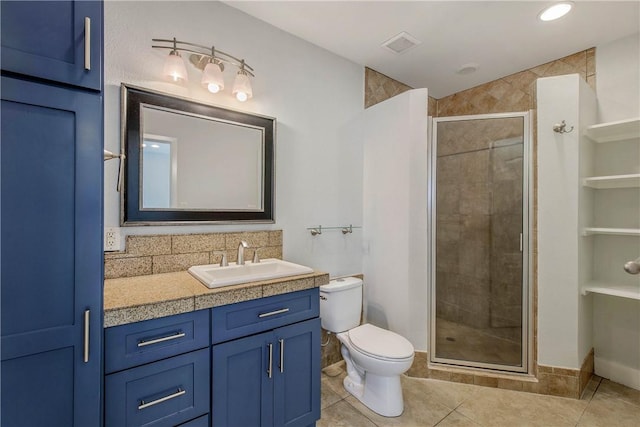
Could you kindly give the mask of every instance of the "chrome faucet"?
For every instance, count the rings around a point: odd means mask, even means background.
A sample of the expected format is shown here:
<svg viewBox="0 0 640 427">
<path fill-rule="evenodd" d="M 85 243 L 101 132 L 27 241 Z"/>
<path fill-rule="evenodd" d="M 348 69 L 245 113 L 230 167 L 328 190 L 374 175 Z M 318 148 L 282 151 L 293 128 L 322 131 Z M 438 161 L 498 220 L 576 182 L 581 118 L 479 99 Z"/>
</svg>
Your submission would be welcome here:
<svg viewBox="0 0 640 427">
<path fill-rule="evenodd" d="M 237 260 L 236 264 L 239 265 L 243 265 L 245 264 L 244 257 L 244 249 L 249 247 L 246 241 L 240 241 L 238 248 L 237 256 Z"/>
</svg>

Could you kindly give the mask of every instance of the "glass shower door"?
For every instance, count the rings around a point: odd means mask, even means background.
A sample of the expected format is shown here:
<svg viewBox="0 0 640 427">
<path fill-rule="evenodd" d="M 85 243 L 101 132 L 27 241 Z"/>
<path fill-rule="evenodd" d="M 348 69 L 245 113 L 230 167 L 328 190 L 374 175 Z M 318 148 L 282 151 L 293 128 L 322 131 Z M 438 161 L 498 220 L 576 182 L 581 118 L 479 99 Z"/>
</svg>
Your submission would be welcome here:
<svg viewBox="0 0 640 427">
<path fill-rule="evenodd" d="M 433 153 L 435 210 L 432 216 L 432 235 L 433 243 L 431 360 L 440 363 L 522 372 L 527 371 L 528 237 L 528 113 L 503 114 L 439 118 L 434 118 Z"/>
</svg>

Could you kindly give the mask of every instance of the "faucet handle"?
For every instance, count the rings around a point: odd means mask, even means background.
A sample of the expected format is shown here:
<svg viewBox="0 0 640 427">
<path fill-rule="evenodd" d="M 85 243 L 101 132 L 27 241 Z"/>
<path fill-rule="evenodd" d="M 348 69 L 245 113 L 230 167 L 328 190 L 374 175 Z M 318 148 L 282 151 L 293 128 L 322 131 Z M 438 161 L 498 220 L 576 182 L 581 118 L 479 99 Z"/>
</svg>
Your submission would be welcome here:
<svg viewBox="0 0 640 427">
<path fill-rule="evenodd" d="M 254 254 L 252 262 L 255 263 L 259 263 L 260 261 L 260 260 L 259 256 L 258 251 L 260 248 L 256 247 L 254 251 Z"/>
<path fill-rule="evenodd" d="M 226 251 L 215 251 L 214 254 L 218 255 L 222 255 L 222 257 L 219 265 L 221 266 L 219 267 L 224 267 L 228 266 L 228 260 Z"/>
</svg>

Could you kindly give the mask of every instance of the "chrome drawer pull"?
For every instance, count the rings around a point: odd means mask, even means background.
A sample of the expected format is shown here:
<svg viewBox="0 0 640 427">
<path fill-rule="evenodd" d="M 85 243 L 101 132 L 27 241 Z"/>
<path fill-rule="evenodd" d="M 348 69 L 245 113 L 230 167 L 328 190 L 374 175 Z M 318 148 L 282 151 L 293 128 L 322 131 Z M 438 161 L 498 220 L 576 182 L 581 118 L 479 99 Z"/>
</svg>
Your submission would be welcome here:
<svg viewBox="0 0 640 427">
<path fill-rule="evenodd" d="M 186 391 L 178 387 L 178 391 L 174 393 L 164 397 L 145 403 L 145 401 L 141 399 L 138 409 L 141 410 L 172 399 L 176 398 L 185 394 L 186 394 Z"/>
<path fill-rule="evenodd" d="M 173 335 L 168 336 L 156 339 L 145 341 L 143 340 L 138 342 L 137 346 L 142 347 L 163 342 L 185 337 L 187 335 L 183 332 L 180 332 Z"/>
<path fill-rule="evenodd" d="M 276 310 L 271 312 L 263 313 L 258 315 L 259 318 L 262 318 L 271 316 L 288 312 L 291 309 L 287 308 L 283 308 L 283 309 Z"/>
<path fill-rule="evenodd" d="M 268 374 L 268 378 L 272 378 L 272 372 L 273 352 L 273 346 L 270 342 L 268 345 L 269 357 L 267 373 Z"/>
<path fill-rule="evenodd" d="M 85 17 L 84 20 L 84 67 L 88 72 L 91 68 L 91 20 L 89 17 Z"/>
<path fill-rule="evenodd" d="M 84 330 L 83 363 L 89 363 L 90 328 L 90 311 L 88 308 L 84 313 Z"/>
<path fill-rule="evenodd" d="M 280 347 L 280 362 L 279 367 L 280 373 L 283 373 L 284 369 L 284 339 L 279 339 Z"/>
</svg>

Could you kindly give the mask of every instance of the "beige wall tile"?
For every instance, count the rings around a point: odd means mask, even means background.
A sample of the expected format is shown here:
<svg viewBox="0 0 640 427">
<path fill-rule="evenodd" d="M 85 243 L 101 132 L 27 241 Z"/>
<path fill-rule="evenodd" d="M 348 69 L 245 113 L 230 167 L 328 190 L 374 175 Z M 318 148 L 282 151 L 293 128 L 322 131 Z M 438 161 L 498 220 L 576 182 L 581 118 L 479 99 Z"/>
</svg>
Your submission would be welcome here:
<svg viewBox="0 0 640 427">
<path fill-rule="evenodd" d="M 240 241 L 244 241 L 252 248 L 258 247 L 260 248 L 264 247 L 269 246 L 269 241 L 270 231 L 258 231 L 256 232 L 226 233 L 226 247 L 227 251 L 236 252 L 239 245 Z"/>
<path fill-rule="evenodd" d="M 482 386 L 489 387 L 497 388 L 498 386 L 499 379 L 494 377 L 489 377 L 485 376 L 475 375 L 474 378 L 474 384 Z"/>
<path fill-rule="evenodd" d="M 165 235 L 139 235 L 127 237 L 126 250 L 122 252 L 108 252 L 104 253 L 105 265 L 105 278 L 128 277 L 158 273 L 185 270 L 193 265 L 210 264 L 220 263 L 222 256 L 214 252 L 223 250 L 227 252 L 229 262 L 236 262 L 237 246 L 240 240 L 246 240 L 250 246 L 262 248 L 259 253 L 261 258 L 275 258 L 282 259 L 282 230 L 277 230 L 234 233 L 212 233 Z M 251 260 L 253 256 L 253 249 L 247 249 L 245 259 Z"/>
<path fill-rule="evenodd" d="M 451 372 L 447 371 L 448 370 L 436 369 L 429 369 L 429 378 L 433 379 L 449 381 L 451 380 Z"/>
<path fill-rule="evenodd" d="M 324 344 L 321 348 L 321 368 L 324 368 L 338 362 L 342 361 L 341 348 L 341 344 L 334 333 L 329 334 L 326 330 L 322 329 L 321 332 L 321 342 Z"/>
<path fill-rule="evenodd" d="M 547 394 L 563 397 L 567 397 L 577 399 L 579 398 L 579 379 L 576 377 L 572 377 L 560 375 L 546 374 L 542 374 L 541 380 L 547 383 Z"/>
<path fill-rule="evenodd" d="M 523 391 L 523 387 L 524 383 L 523 381 L 515 380 L 501 378 L 499 379 L 498 380 L 498 388 L 519 391 Z"/>
<path fill-rule="evenodd" d="M 283 234 L 282 230 L 274 230 L 269 232 L 269 236 L 268 243 L 269 246 L 277 246 L 282 247 L 283 243 Z"/>
<path fill-rule="evenodd" d="M 128 254 L 143 255 L 150 255 L 171 254 L 171 235 L 150 235 L 146 236 L 140 235 L 134 236 L 127 236 L 126 243 L 126 251 Z"/>
<path fill-rule="evenodd" d="M 451 381 L 454 382 L 469 384 L 474 384 L 474 375 L 470 374 L 452 372 L 451 375 Z"/>
<path fill-rule="evenodd" d="M 414 355 L 414 360 L 412 365 L 407 372 L 407 376 L 418 378 L 428 378 L 429 373 L 428 360 L 428 352 L 416 351 Z"/>
<path fill-rule="evenodd" d="M 406 91 L 412 89 L 411 87 L 388 77 L 381 73 L 367 67 L 365 67 L 365 97 L 364 104 L 366 108 Z"/>
<path fill-rule="evenodd" d="M 104 268 L 104 273 L 105 279 L 111 279 L 115 278 L 139 276 L 152 274 L 152 257 L 147 257 L 122 258 L 118 259 L 105 259 Z"/>
<path fill-rule="evenodd" d="M 208 253 L 205 252 L 201 253 L 180 254 L 172 255 L 158 255 L 153 257 L 153 274 L 181 271 L 187 270 L 191 266 L 208 264 L 210 260 Z"/>
<path fill-rule="evenodd" d="M 176 235 L 172 235 L 172 254 L 178 254 L 200 252 L 207 252 L 217 250 L 224 250 L 226 246 L 225 243 L 225 236 L 222 234 L 212 234 L 198 234 Z"/>
</svg>

